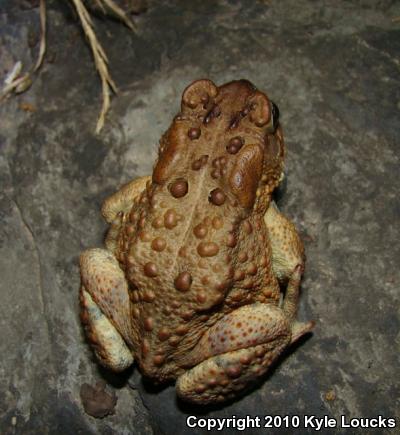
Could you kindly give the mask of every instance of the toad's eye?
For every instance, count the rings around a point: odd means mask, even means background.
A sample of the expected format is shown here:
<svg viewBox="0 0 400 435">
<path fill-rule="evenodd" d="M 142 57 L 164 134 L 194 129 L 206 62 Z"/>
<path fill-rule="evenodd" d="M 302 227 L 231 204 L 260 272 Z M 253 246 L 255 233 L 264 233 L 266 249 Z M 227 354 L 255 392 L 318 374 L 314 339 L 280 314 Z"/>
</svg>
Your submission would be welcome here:
<svg viewBox="0 0 400 435">
<path fill-rule="evenodd" d="M 276 130 L 279 124 L 279 110 L 277 106 L 274 102 L 271 101 L 271 105 L 272 121 L 272 126 L 274 131 Z"/>
</svg>

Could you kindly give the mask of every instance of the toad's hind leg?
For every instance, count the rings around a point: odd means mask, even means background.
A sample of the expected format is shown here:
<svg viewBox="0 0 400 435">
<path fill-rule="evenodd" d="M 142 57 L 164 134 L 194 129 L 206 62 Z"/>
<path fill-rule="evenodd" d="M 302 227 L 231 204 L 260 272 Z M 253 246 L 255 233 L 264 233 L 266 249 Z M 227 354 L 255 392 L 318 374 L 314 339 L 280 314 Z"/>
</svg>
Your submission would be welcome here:
<svg viewBox="0 0 400 435">
<path fill-rule="evenodd" d="M 121 371 L 133 364 L 133 356 L 127 344 L 131 345 L 132 329 L 130 321 L 130 306 L 128 288 L 124 275 L 115 258 L 110 252 L 104 249 L 91 249 L 82 253 L 80 258 L 81 280 L 80 298 L 81 312 L 81 317 L 87 337 L 99 361 L 102 365 L 115 371 Z"/>
<path fill-rule="evenodd" d="M 226 315 L 207 331 L 196 346 L 188 360 L 182 362 L 193 367 L 178 378 L 177 387 L 178 395 L 187 400 L 196 403 L 203 404 L 220 402 L 235 397 L 237 393 L 244 389 L 255 380 L 264 374 L 284 350 L 288 346 L 313 328 L 313 322 L 303 323 L 295 321 L 298 292 L 301 276 L 301 267 L 296 267 L 289 281 L 285 299 L 282 308 L 268 304 L 257 303 L 241 307 Z"/>
<path fill-rule="evenodd" d="M 235 397 L 238 392 L 243 389 L 265 373 L 269 367 L 289 344 L 291 340 L 291 333 L 290 324 L 281 308 L 271 305 L 256 303 L 257 304 L 243 306 L 225 316 L 205 333 L 194 350 L 190 360 L 186 362 L 192 366 L 198 362 L 201 362 L 179 377 L 176 386 L 178 395 L 186 400 L 200 404 L 216 403 Z"/>
</svg>

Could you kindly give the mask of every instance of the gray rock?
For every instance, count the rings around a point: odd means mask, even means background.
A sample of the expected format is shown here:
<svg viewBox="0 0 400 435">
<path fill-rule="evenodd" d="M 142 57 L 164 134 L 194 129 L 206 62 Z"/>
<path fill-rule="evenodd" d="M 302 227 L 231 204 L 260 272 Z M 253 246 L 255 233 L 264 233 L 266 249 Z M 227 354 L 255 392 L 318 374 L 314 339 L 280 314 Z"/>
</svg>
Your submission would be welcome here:
<svg viewBox="0 0 400 435">
<path fill-rule="evenodd" d="M 134 35 L 115 21 L 94 20 L 110 61 L 111 71 L 120 90 L 101 136 L 93 134 L 101 103 L 100 86 L 89 51 L 71 7 L 65 2 L 49 2 L 48 57 L 30 90 L 0 106 L 0 277 L 0 353 L 0 430 L 6 434 L 55 433 L 64 434 L 205 433 L 204 429 L 187 428 L 186 416 L 223 417 L 254 415 L 299 415 L 369 417 L 380 415 L 399 418 L 399 262 L 399 190 L 400 48 L 399 3 L 394 1 L 332 2 L 207 1 L 175 2 L 160 0 L 150 2 L 148 11 L 136 18 L 139 31 Z M 181 92 L 189 82 L 207 76 L 219 84 L 235 78 L 249 78 L 279 105 L 287 145 L 286 188 L 279 197 L 279 207 L 294 220 L 305 240 L 307 261 L 299 318 L 317 320 L 314 334 L 286 355 L 270 375 L 247 396 L 221 407 L 195 408 L 176 400 L 174 387 L 157 388 L 143 381 L 137 370 L 120 377 L 99 369 L 84 338 L 78 315 L 79 253 L 87 247 L 101 246 L 106 226 L 98 212 L 103 199 L 122 183 L 151 171 L 159 138 L 178 109 Z M 34 61 L 38 46 L 28 48 L 38 29 L 38 8 L 21 8 L 17 2 L 5 1 L 0 7 L 0 44 L 2 77 L 20 58 L 26 66 Z M 79 396 L 80 384 L 94 382 L 105 377 L 119 396 L 115 414 L 98 421 L 84 413 Z M 21 111 L 22 102 L 36 108 L 33 113 Z M 366 433 L 389 433 L 389 429 L 369 429 Z M 287 429 L 271 429 L 268 433 L 288 433 Z M 330 433 L 345 433 L 344 429 L 336 428 Z M 245 433 L 261 433 L 260 429 L 250 429 Z M 314 433 L 309 427 L 300 433 Z"/>
</svg>

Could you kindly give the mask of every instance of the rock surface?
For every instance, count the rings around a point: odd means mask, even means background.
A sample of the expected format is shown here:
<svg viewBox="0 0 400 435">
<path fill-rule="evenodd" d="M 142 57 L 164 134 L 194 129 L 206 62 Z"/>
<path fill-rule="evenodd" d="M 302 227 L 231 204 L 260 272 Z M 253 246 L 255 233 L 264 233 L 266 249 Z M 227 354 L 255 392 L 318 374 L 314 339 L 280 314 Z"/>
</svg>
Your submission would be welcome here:
<svg viewBox="0 0 400 435">
<path fill-rule="evenodd" d="M 235 0 L 176 2 L 161 0 L 149 2 L 149 10 L 135 19 L 139 29 L 136 35 L 114 21 L 94 20 L 109 58 L 112 74 L 120 89 L 102 134 L 93 134 L 100 107 L 101 90 L 90 54 L 71 7 L 65 2 L 49 2 L 48 55 L 30 91 L 0 105 L 0 298 L 0 386 L 0 430 L 5 434 L 56 433 L 60 434 L 205 433 L 204 429 L 187 429 L 186 416 L 225 417 L 252 415 L 301 415 L 362 417 L 399 417 L 399 284 L 400 280 L 399 217 L 400 21 L 400 5 L 395 1 L 242 1 Z M 158 139 L 179 107 L 179 97 L 188 82 L 206 76 L 219 84 L 237 78 L 248 78 L 278 103 L 288 149 L 286 189 L 279 197 L 280 208 L 295 221 L 305 240 L 307 260 L 299 318 L 317 320 L 315 334 L 286 356 L 266 380 L 243 399 L 219 408 L 194 408 L 176 401 L 174 387 L 158 388 L 144 382 L 136 370 L 120 377 L 99 369 L 84 339 L 78 316 L 78 255 L 82 249 L 101 245 L 106 227 L 98 210 L 104 198 L 129 179 L 150 173 L 156 153 Z M 7 1 L 0 6 L 0 39 L 1 73 L 3 78 L 18 59 L 28 66 L 36 59 L 39 24 L 38 11 L 33 2 Z M 114 415 L 97 420 L 84 413 L 79 394 L 82 383 L 95 383 L 104 377 L 119 396 Z M 371 429 L 370 433 L 390 433 L 389 429 Z M 287 433 L 287 429 L 271 429 L 268 433 Z M 336 428 L 329 433 L 344 433 L 344 429 Z M 252 428 L 245 433 L 262 433 Z M 310 427 L 301 433 L 315 433 Z"/>
</svg>

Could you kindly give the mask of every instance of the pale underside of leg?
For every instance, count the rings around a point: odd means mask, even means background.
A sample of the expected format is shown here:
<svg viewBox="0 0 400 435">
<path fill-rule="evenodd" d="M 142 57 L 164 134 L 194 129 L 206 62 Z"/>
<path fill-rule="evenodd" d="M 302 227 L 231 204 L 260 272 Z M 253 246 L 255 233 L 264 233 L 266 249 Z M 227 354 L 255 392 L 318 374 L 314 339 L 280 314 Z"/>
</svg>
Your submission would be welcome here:
<svg viewBox="0 0 400 435">
<path fill-rule="evenodd" d="M 106 316 L 102 312 L 87 291 L 82 286 L 81 293 L 81 314 L 82 320 L 85 326 L 87 337 L 99 362 L 105 367 L 117 371 L 121 371 L 133 364 L 133 356 L 120 334 Z"/>
</svg>

